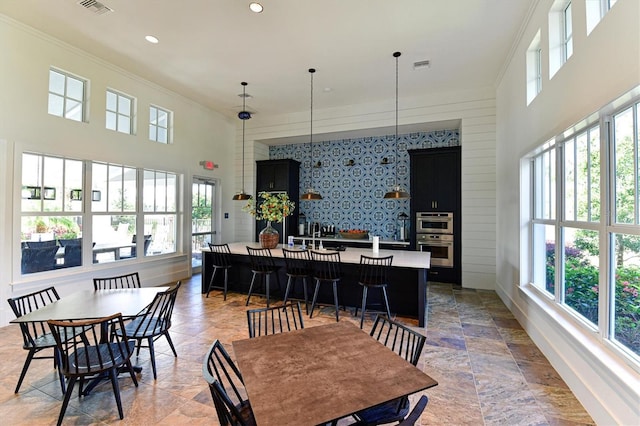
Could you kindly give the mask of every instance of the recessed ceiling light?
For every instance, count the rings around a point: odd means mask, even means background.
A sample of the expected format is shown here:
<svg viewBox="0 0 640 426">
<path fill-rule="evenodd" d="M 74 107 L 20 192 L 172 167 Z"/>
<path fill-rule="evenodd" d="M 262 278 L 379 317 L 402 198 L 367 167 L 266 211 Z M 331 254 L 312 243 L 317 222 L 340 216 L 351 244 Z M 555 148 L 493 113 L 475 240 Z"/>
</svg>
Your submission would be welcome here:
<svg viewBox="0 0 640 426">
<path fill-rule="evenodd" d="M 157 44 L 159 41 L 156 37 L 151 35 L 147 35 L 146 37 L 145 35 L 145 40 L 153 44 Z"/>
<path fill-rule="evenodd" d="M 260 13 L 263 11 L 263 7 L 260 3 L 256 2 L 252 2 L 249 6 L 251 11 L 255 12 L 256 13 Z"/>
<path fill-rule="evenodd" d="M 331 92 L 333 89 L 329 87 L 326 87 L 322 90 L 326 93 Z"/>
</svg>

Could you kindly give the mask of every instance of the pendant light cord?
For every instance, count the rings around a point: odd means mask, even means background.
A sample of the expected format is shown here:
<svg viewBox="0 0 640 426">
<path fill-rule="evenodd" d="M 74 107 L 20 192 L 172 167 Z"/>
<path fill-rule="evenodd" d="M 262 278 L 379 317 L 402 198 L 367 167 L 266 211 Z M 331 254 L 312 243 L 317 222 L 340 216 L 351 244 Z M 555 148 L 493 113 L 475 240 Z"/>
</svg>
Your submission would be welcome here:
<svg viewBox="0 0 640 426">
<path fill-rule="evenodd" d="M 395 106 L 395 149 L 396 153 L 395 164 L 395 176 L 394 180 L 395 184 L 395 188 L 398 188 L 398 160 L 399 162 L 398 153 L 398 111 L 399 107 L 398 100 L 398 57 L 402 54 L 399 52 L 394 52 L 393 56 L 396 58 L 396 74 L 395 89 L 396 93 Z"/>
<path fill-rule="evenodd" d="M 242 119 L 242 193 L 246 192 L 245 191 L 245 181 L 244 179 L 245 173 L 245 119 Z M 243 89 L 243 113 L 246 112 L 246 87 L 247 83 L 242 81 Z"/>
<path fill-rule="evenodd" d="M 313 188 L 313 170 L 314 166 L 313 159 L 313 77 L 316 70 L 313 67 L 308 70 L 311 75 L 310 84 L 310 157 L 311 161 L 310 174 L 310 182 L 309 193 Z"/>
</svg>

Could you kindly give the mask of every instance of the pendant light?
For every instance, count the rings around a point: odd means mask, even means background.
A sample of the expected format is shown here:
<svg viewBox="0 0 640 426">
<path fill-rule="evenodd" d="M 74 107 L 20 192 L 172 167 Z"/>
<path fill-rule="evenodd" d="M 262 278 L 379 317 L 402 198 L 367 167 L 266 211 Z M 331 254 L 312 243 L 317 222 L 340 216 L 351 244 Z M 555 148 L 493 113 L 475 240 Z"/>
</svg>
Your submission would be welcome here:
<svg viewBox="0 0 640 426">
<path fill-rule="evenodd" d="M 311 159 L 310 180 L 310 184 L 305 193 L 301 195 L 300 200 L 309 200 L 313 201 L 322 199 L 321 195 L 313 189 L 313 170 L 314 166 L 313 159 L 313 74 L 317 71 L 313 68 L 311 68 L 308 70 L 311 76 L 311 91 L 310 126 L 310 155 Z"/>
<path fill-rule="evenodd" d="M 238 117 L 242 122 L 242 190 L 238 193 L 233 196 L 232 200 L 242 201 L 251 199 L 253 197 L 246 193 L 244 189 L 244 176 L 245 172 L 244 168 L 245 160 L 245 121 L 251 118 L 251 114 L 246 110 L 246 89 L 247 83 L 245 82 L 240 83 L 243 87 L 243 109 L 238 113 Z"/>
<path fill-rule="evenodd" d="M 384 194 L 384 199 L 409 199 L 410 197 L 409 193 L 405 191 L 401 187 L 398 183 L 398 176 L 397 178 L 398 170 L 398 109 L 398 57 L 401 56 L 401 52 L 394 52 L 393 56 L 396 60 L 396 91 L 395 102 L 396 100 L 395 109 L 395 149 L 396 153 L 395 164 L 395 169 L 394 176 L 395 184 L 392 190 Z"/>
</svg>

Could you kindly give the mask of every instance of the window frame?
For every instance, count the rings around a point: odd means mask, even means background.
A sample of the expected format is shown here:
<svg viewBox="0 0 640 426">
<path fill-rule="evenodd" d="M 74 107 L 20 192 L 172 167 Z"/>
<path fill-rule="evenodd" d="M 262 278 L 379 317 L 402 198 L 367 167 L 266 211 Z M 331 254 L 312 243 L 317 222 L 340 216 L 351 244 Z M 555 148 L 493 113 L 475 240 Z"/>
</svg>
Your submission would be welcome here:
<svg viewBox="0 0 640 426">
<path fill-rule="evenodd" d="M 54 67 L 50 67 L 49 70 L 48 97 L 48 114 L 78 122 L 87 122 L 87 116 L 86 112 L 87 104 L 88 79 L 81 77 Z M 70 79 L 82 85 L 82 91 L 80 99 L 70 97 L 68 93 Z M 57 74 L 64 78 L 63 93 L 60 93 L 52 91 L 52 73 Z M 79 103 L 80 113 L 80 119 L 73 118 L 70 112 L 67 105 L 71 101 Z M 61 114 L 56 113 L 51 110 L 52 106 L 51 103 L 52 97 L 62 98 L 62 110 Z"/>
<path fill-rule="evenodd" d="M 135 135 L 135 118 L 136 102 L 135 98 L 122 92 L 109 88 L 106 89 L 105 116 L 105 129 L 112 130 L 121 133 L 132 135 Z M 120 118 L 125 116 L 128 120 L 128 128 L 124 132 L 120 127 Z M 129 101 L 129 106 L 128 111 L 123 112 L 120 107 L 120 102 L 121 98 Z M 115 110 L 109 109 L 109 96 L 110 94 L 115 96 Z M 115 128 L 109 128 L 109 114 L 113 114 L 115 117 Z"/>
<path fill-rule="evenodd" d="M 570 128 L 524 157 L 521 166 L 524 188 L 528 187 L 527 196 L 521 197 L 521 208 L 528 225 L 522 235 L 525 241 L 524 252 L 530 254 L 523 259 L 523 280 L 521 287 L 533 289 L 547 300 L 549 309 L 566 314 L 564 318 L 581 327 L 640 371 L 640 355 L 635 347 L 618 339 L 617 321 L 622 321 L 627 315 L 624 309 L 621 315 L 616 311 L 620 293 L 619 272 L 614 256 L 616 248 L 613 243 L 613 235 L 623 233 L 640 239 L 640 85 L 633 90 Z M 597 250 L 591 259 L 597 262 L 595 266 L 598 272 L 597 283 L 596 316 L 593 323 L 565 303 L 564 263 L 565 231 L 570 228 L 597 232 L 597 237 L 593 241 Z M 586 134 L 585 142 L 590 145 L 599 136 L 599 164 L 590 164 L 590 170 L 600 173 L 597 181 L 599 192 L 598 196 L 600 203 L 598 216 L 591 216 L 581 219 L 576 215 L 567 217 L 565 210 L 565 159 L 569 140 L 576 140 Z M 633 224 L 618 224 L 614 222 L 614 208 L 616 204 L 615 177 L 617 164 L 614 154 L 614 117 L 633 107 L 633 134 L 635 150 L 633 154 L 636 210 L 633 214 L 635 219 Z M 556 220 L 541 218 L 536 209 L 537 197 L 540 191 L 536 188 L 535 161 L 551 144 L 557 152 L 557 188 Z M 540 252 L 540 224 L 549 224 L 555 226 L 554 259 L 555 272 L 554 281 L 555 288 L 552 295 L 539 281 L 541 276 L 540 257 L 547 255 Z M 631 254 L 637 253 L 635 246 L 624 246 L 625 252 L 629 249 Z M 630 267 L 632 272 L 640 263 L 624 263 Z M 587 178 L 591 181 L 590 172 L 586 172 Z M 626 323 L 620 322 L 623 332 Z M 590 209 L 594 204 L 586 201 Z"/>
<path fill-rule="evenodd" d="M 173 112 L 165 108 L 153 104 L 149 106 L 149 140 L 164 144 L 168 144 L 172 143 Z M 160 111 L 166 115 L 166 126 L 160 125 L 158 118 Z M 166 140 L 160 140 L 159 136 L 160 132 L 159 129 L 165 130 Z"/>
</svg>

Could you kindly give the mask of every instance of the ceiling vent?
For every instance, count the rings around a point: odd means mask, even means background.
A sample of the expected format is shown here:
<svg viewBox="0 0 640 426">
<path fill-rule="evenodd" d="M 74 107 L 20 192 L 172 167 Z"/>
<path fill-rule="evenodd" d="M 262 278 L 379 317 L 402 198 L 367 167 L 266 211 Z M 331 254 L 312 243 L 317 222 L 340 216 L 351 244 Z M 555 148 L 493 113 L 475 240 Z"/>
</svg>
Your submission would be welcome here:
<svg viewBox="0 0 640 426">
<path fill-rule="evenodd" d="M 427 68 L 430 68 L 430 60 L 425 60 L 421 61 L 418 61 L 413 63 L 413 67 L 415 70 Z"/>
<path fill-rule="evenodd" d="M 97 15 L 101 15 L 113 12 L 113 9 L 106 6 L 102 3 L 98 1 L 94 0 L 82 0 L 77 3 L 90 11 L 91 11 Z"/>
</svg>

